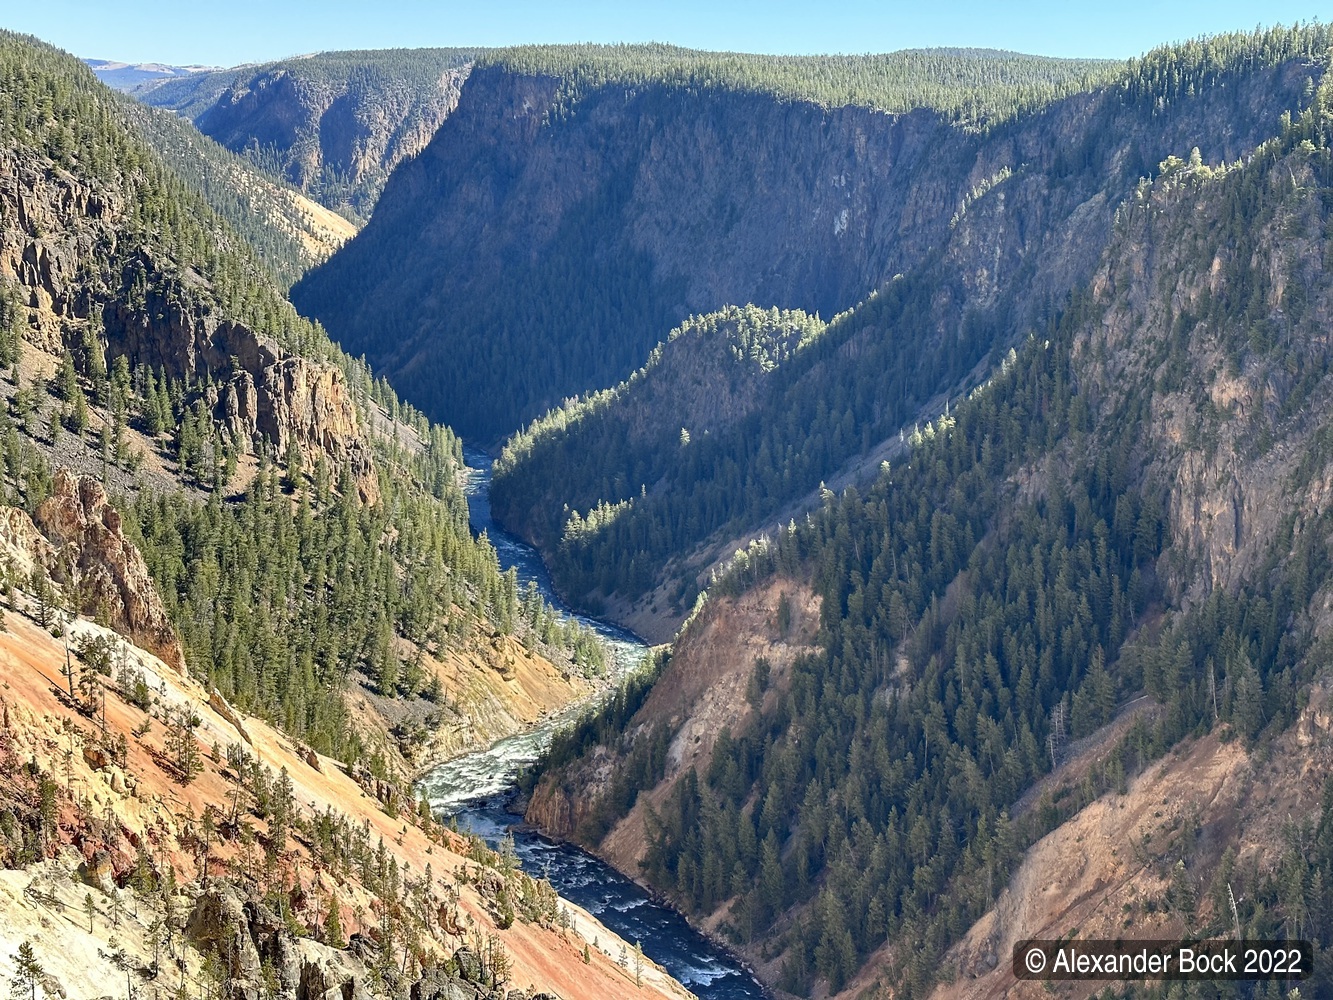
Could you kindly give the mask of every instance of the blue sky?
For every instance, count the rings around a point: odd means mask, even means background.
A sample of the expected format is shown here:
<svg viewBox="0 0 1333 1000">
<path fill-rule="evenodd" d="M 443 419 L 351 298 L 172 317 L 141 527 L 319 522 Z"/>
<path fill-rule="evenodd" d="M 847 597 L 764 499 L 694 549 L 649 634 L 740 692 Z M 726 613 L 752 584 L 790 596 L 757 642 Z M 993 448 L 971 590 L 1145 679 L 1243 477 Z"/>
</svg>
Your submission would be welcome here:
<svg viewBox="0 0 1333 1000">
<path fill-rule="evenodd" d="M 229 0 L 224 4 L 155 0 L 39 0 L 0 8 L 0 26 L 33 34 L 81 56 L 185 64 L 233 65 L 322 50 L 389 47 L 499 45 L 527 42 L 664 41 L 692 47 L 773 53 L 884 52 L 905 48 L 948 45 L 993 47 L 1050 55 L 1128 58 L 1158 44 L 1208 33 L 1333 17 L 1333 2 L 1268 2 L 1125 0 L 1092 4 L 966 0 L 852 0 L 819 4 L 793 0 L 650 0 L 636 3 L 631 0 L 488 0 L 446 3 L 415 0 L 288 2 L 281 0 Z"/>
</svg>

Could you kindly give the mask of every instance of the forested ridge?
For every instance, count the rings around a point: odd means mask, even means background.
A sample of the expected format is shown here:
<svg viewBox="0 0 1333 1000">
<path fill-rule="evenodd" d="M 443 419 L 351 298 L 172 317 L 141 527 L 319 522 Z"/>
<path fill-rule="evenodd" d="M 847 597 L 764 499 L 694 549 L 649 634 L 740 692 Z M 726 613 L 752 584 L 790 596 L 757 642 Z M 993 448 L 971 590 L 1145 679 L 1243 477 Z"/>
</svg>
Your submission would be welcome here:
<svg viewBox="0 0 1333 1000">
<path fill-rule="evenodd" d="M 485 49 L 437 47 L 326 51 L 253 66 L 237 67 L 154 83 L 140 90 L 140 96 L 156 94 L 151 103 L 163 107 L 169 102 L 177 112 L 192 120 L 211 107 L 226 90 L 243 86 L 266 72 L 280 69 L 303 81 L 318 85 L 351 83 L 365 91 L 376 87 L 399 86 L 422 91 L 437 82 L 442 72 L 466 64 Z"/>
<path fill-rule="evenodd" d="M 566 551 L 554 564 L 564 587 L 579 595 L 600 585 L 609 593 L 619 568 L 609 562 L 598 568 L 596 583 L 576 578 L 569 565 L 584 533 L 595 537 L 634 505 L 649 502 L 642 487 L 661 482 L 678 463 L 688 460 L 697 480 L 716 458 L 715 441 L 739 437 L 750 440 L 762 433 L 753 414 L 779 367 L 823 337 L 829 325 L 800 311 L 763 310 L 750 306 L 743 309 L 732 307 L 686 321 L 653 351 L 644 367 L 619 386 L 572 400 L 508 439 L 494 466 L 491 499 L 495 517 L 546 543 L 549 552 L 558 541 Z M 781 493 L 767 483 L 768 491 L 730 489 L 727 501 L 763 506 Z M 646 546 L 635 580 L 647 582 L 656 575 Z M 561 485 L 548 477 L 558 467 L 572 473 Z M 800 415 L 790 414 L 792 426 L 800 426 Z M 697 535 L 701 528 L 684 526 L 683 531 Z M 692 603 L 693 594 L 684 594 L 684 603 Z M 557 492 L 561 507 L 553 511 Z"/>
<path fill-rule="evenodd" d="M 754 529 L 790 502 L 812 495 L 824 480 L 890 438 L 908 444 L 923 431 L 925 404 L 959 396 L 1030 323 L 1043 322 L 1057 301 L 1034 293 L 1056 291 L 1042 277 L 1041 252 L 1031 236 L 1023 257 L 989 297 L 968 290 L 973 279 L 959 264 L 966 251 L 948 243 L 827 324 L 818 321 L 809 347 L 777 363 L 744 413 L 723 427 L 699 428 L 689 406 L 678 410 L 672 397 L 693 391 L 683 378 L 673 392 L 658 389 L 650 405 L 647 374 L 658 367 L 659 348 L 639 377 L 553 410 L 510 439 L 497 465 L 492 497 L 501 521 L 541 544 L 561 588 L 596 609 L 607 596 L 634 601 L 664 582 L 679 615 L 692 604 L 708 559 L 667 564 L 708 540 L 724 540 Z M 1139 122 L 1173 115 L 1207 117 L 1199 97 L 1205 93 L 1240 117 L 1255 114 L 1238 81 L 1266 66 L 1315 58 L 1327 41 L 1326 28 L 1221 37 L 1152 53 L 1135 63 L 1097 99 L 1080 143 L 1051 153 L 1042 187 L 1058 186 L 1117 201 L 1131 192 L 1139 171 L 1157 172 L 1161 166 L 1130 161 L 1154 148 L 1150 141 L 1133 138 Z M 949 225 L 963 247 L 976 242 L 988 212 L 1011 214 L 1039 164 L 1031 162 L 1002 170 L 970 193 Z M 716 393 L 727 393 L 748 362 L 742 356 L 689 375 Z M 1309 103 L 1322 68 L 1311 61 L 1300 98 Z M 1264 128 L 1278 128 L 1281 102 L 1270 105 Z M 1096 248 L 1097 231 L 1089 229 L 1082 253 Z M 1076 257 L 1064 243 L 1050 253 Z M 645 418 L 642 410 L 654 406 L 662 412 Z M 1207 145 L 1208 132 L 1190 133 Z M 675 376 L 657 371 L 658 382 Z"/>
<path fill-rule="evenodd" d="M 418 152 L 456 102 L 458 85 L 480 50 L 455 48 L 416 48 L 325 52 L 262 64 L 193 74 L 143 86 L 135 92 L 142 101 L 189 118 L 205 134 L 258 167 L 285 179 L 319 202 L 358 221 L 368 217 L 391 170 L 401 160 Z"/>
<path fill-rule="evenodd" d="M 208 277 L 205 287 L 191 289 L 193 297 L 237 320 L 263 330 L 303 356 L 335 362 L 346 368 L 353 381 L 365 381 L 355 374 L 358 364 L 338 350 L 316 325 L 299 317 L 275 286 L 249 244 L 205 204 L 202 194 L 188 186 L 138 134 L 126 127 L 119 98 L 75 60 L 37 40 L 5 32 L 3 73 L 10 100 L 0 111 L 0 138 L 15 157 L 31 151 L 48 159 L 52 169 L 63 170 L 123 200 L 125 216 L 117 221 L 131 237 L 101 277 L 104 282 L 121 281 L 122 287 L 98 289 L 104 297 L 115 291 L 119 299 L 141 305 L 154 281 L 179 285 L 182 273 L 191 268 Z M 146 245 L 163 258 L 136 259 L 131 249 Z M 116 264 L 125 270 L 115 275 Z"/>
<path fill-rule="evenodd" d="M 923 996 L 937 983 L 946 949 L 991 906 L 1023 851 L 1043 834 L 1183 741 L 1210 733 L 1241 742 L 1261 758 L 1296 719 L 1325 663 L 1329 638 L 1320 610 L 1331 583 L 1333 514 L 1321 486 L 1329 470 L 1330 349 L 1321 318 L 1333 297 L 1324 250 L 1333 198 L 1333 109 L 1326 83 L 1245 162 L 1214 169 L 1199 160 L 1169 160 L 1118 209 L 1112 242 L 1094 278 L 1003 360 L 985 383 L 923 430 L 908 454 L 884 467 L 866 491 L 826 492 L 821 507 L 738 556 L 710 593 L 732 595 L 776 575 L 811 580 L 822 601 L 819 653 L 797 658 L 783 684 L 770 689 L 766 663 L 754 663 L 755 722 L 720 737 L 707 769 L 669 763 L 670 721 L 629 717 L 600 735 L 634 783 L 605 792 L 580 835 L 594 844 L 634 802 L 636 793 L 671 775 L 670 793 L 645 810 L 644 876 L 699 917 L 723 912 L 722 928 L 761 960 L 780 959 L 780 987 L 798 995 L 840 990 L 885 941 L 895 946 L 877 968 L 896 996 Z M 1324 885 L 1326 813 L 1293 817 L 1271 868 L 1206 863 L 1211 896 L 1180 877 L 1165 901 L 1199 936 L 1305 934 L 1316 941 L 1320 974 L 1300 986 L 1302 995 L 1327 995 L 1333 911 Z M 1077 783 L 1016 814 L 1021 795 L 1064 758 L 1066 748 L 1145 694 L 1162 710 L 1137 718 Z M 591 746 L 560 744 L 545 781 L 569 782 L 573 794 L 599 794 L 578 763 Z M 1202 522 L 1192 511 L 1215 503 L 1217 468 L 1231 469 L 1233 521 Z M 1191 985 L 1189 996 L 1267 996 L 1277 986 Z M 1198 831 L 1166 863 L 1200 864 Z"/>
<path fill-rule="evenodd" d="M 270 269 L 282 289 L 291 285 L 307 268 L 326 259 L 355 228 L 346 222 L 334 233 L 326 220 L 314 218 L 291 185 L 201 134 L 192 124 L 170 113 L 127 99 L 120 102 L 121 109 L 153 148 L 163 157 L 174 173 L 194 191 L 247 242 Z"/>
<path fill-rule="evenodd" d="M 437 500 L 410 463 L 382 463 L 380 502 L 361 504 L 349 480 L 334 493 L 327 470 L 320 464 L 293 496 L 277 466 L 263 467 L 238 504 L 223 504 L 216 492 L 206 501 L 183 503 L 179 497 L 143 493 L 126 511 L 182 637 L 190 664 L 242 709 L 267 717 L 320 751 L 355 762 L 367 755 L 361 736 L 350 723 L 345 697 L 356 673 L 364 676 L 377 692 L 390 697 L 425 698 L 443 708 L 451 696 L 423 663 L 424 656 L 474 648 L 484 628 L 519 637 L 550 655 L 568 657 L 590 675 L 604 670 L 603 651 L 591 634 L 576 626 L 556 623 L 541 599 L 520 593 L 513 573 L 501 573 L 493 549 L 471 539 L 462 495 L 452 488 Z M 446 459 L 443 467 L 450 483 L 457 464 Z"/>
<path fill-rule="evenodd" d="M 0 351 L 7 404 L 0 413 L 7 500 L 33 512 L 51 491 L 52 467 L 66 456 L 101 451 L 101 476 L 113 490 L 129 489 L 117 499 L 184 643 L 190 668 L 247 711 L 272 720 L 319 750 L 356 763 L 370 754 L 348 716 L 344 697 L 357 676 L 384 697 L 450 701 L 423 658 L 476 645 L 482 635 L 512 636 L 584 673 L 600 671 L 602 650 L 590 633 L 558 623 L 540 598 L 519 592 L 514 573 L 501 573 L 493 548 L 470 534 L 460 486 L 461 444 L 448 428 L 430 423 L 290 307 L 255 250 L 189 188 L 126 121 L 118 99 L 74 59 L 30 38 L 0 34 L 0 79 L 10 99 L 0 103 L 0 139 L 22 197 L 20 212 L 5 209 L 0 281 Z M 47 230 L 42 200 L 51 179 L 72 189 L 69 233 Z M 316 431 L 308 431 L 266 362 L 308 392 Z M 270 424 L 250 423 L 234 408 L 260 387 L 274 411 Z M 34 244 L 56 258 L 53 278 L 13 262 Z M 29 352 L 60 352 L 54 378 L 26 376 Z M 213 337 L 257 355 L 258 360 L 220 357 Z M 84 248 L 66 272 L 58 236 Z"/>
<path fill-rule="evenodd" d="M 785 56 L 692 50 L 664 44 L 645 45 L 538 45 L 503 48 L 479 56 L 478 65 L 499 65 L 516 74 L 559 77 L 562 86 L 551 113 L 554 118 L 573 113 L 585 93 L 610 85 L 626 87 L 653 85 L 695 91 L 746 90 L 830 107 L 856 105 L 897 113 L 925 107 L 981 128 L 1072 93 L 1087 91 L 1114 78 L 1122 64 L 1116 60 L 1060 59 L 987 49 L 945 48 L 906 50 L 887 54 Z"/>
</svg>

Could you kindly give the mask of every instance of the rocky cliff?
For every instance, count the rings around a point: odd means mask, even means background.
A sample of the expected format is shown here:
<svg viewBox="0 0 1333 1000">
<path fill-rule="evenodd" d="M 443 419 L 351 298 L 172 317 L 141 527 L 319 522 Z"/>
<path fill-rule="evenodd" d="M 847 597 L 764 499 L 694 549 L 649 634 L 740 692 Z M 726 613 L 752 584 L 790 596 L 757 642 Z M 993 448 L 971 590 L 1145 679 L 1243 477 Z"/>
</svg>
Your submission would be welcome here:
<svg viewBox="0 0 1333 1000">
<path fill-rule="evenodd" d="M 329 207 L 357 218 L 368 218 L 385 181 L 394 168 L 423 149 L 456 104 L 475 52 L 458 48 L 325 53 L 267 64 L 213 72 L 147 85 L 136 93 L 144 102 L 186 115 L 206 136 L 287 178 L 291 183 Z"/>
<path fill-rule="evenodd" d="M 140 551 L 123 533 L 120 516 L 110 504 L 102 485 L 92 478 L 75 476 L 61 468 L 55 476 L 53 492 L 37 510 L 37 523 L 18 507 L 0 506 L 0 546 L 11 586 L 31 588 L 33 579 L 53 581 L 65 593 L 61 605 L 73 613 L 93 616 L 182 673 L 186 666 L 182 647 Z"/>
<path fill-rule="evenodd" d="M 1171 544 L 1162 568 L 1173 599 L 1187 604 L 1202 600 L 1215 589 L 1233 590 L 1262 572 L 1275 546 L 1297 549 L 1310 541 L 1301 537 L 1329 509 L 1330 489 L 1321 430 L 1330 416 L 1327 326 L 1333 316 L 1333 282 L 1325 252 L 1328 207 L 1314 194 L 1328 185 L 1327 163 L 1311 150 L 1273 139 L 1248 169 L 1214 170 L 1198 162 L 1175 161 L 1122 208 L 1116 247 L 1095 273 L 1090 290 L 1106 311 L 1079 347 L 1083 381 L 1090 400 L 1110 415 L 1142 404 L 1144 385 L 1155 386 L 1144 421 L 1157 474 L 1166 482 Z"/>
<path fill-rule="evenodd" d="M 243 453 L 253 452 L 266 441 L 276 454 L 283 454 L 294 443 L 310 454 L 323 454 L 337 467 L 350 470 L 363 499 L 373 500 L 379 491 L 374 474 L 371 446 L 341 369 L 300 356 L 270 337 L 262 336 L 248 326 L 225 318 L 205 300 L 188 294 L 189 274 L 183 276 L 145 250 L 128 262 L 120 277 L 121 288 L 148 285 L 141 307 L 136 308 L 131 298 L 115 297 L 102 311 L 102 321 L 111 352 L 124 354 L 176 378 L 209 379 L 216 383 L 206 389 L 203 398 L 235 447 Z"/>
<path fill-rule="evenodd" d="M 61 469 L 55 476 L 53 492 L 38 509 L 35 520 L 54 549 L 48 553 L 38 545 L 33 555 L 46 557 L 46 570 L 72 594 L 80 612 L 104 619 L 116 630 L 178 670 L 184 671 L 185 663 L 182 647 L 152 580 L 142 554 L 122 532 L 120 515 L 110 503 L 102 485 L 90 477 L 76 477 Z"/>
<path fill-rule="evenodd" d="M 206 401 L 226 431 L 230 444 L 243 453 L 253 452 L 266 439 L 281 453 L 293 442 L 312 453 L 323 452 L 337 468 L 349 468 L 364 498 L 373 498 L 377 491 L 369 444 L 340 369 L 325 362 L 309 360 L 228 314 L 219 301 L 221 290 L 192 267 L 184 267 L 160 246 L 133 232 L 134 199 L 119 183 L 103 183 L 8 149 L 0 155 L 0 279 L 17 290 L 25 307 L 25 339 L 55 355 L 91 335 L 109 359 L 124 354 L 133 365 L 149 365 L 171 378 L 212 382 Z M 220 232 L 218 240 L 236 239 Z"/>
<path fill-rule="evenodd" d="M 600 747 L 575 767 L 545 775 L 532 792 L 524 818 L 552 836 L 577 840 L 596 848 L 599 854 L 622 871 L 639 873 L 650 842 L 645 824 L 687 774 L 708 772 L 721 738 L 728 740 L 753 726 L 765 704 L 771 709 L 779 691 L 788 687 L 791 665 L 797 657 L 815 652 L 820 611 L 818 598 L 802 582 L 777 578 L 738 599 L 724 599 L 710 604 L 678 637 L 668 664 L 643 705 L 625 725 L 625 737 L 619 747 Z M 607 795 L 635 743 L 649 741 L 661 734 L 667 736 L 662 774 L 636 798 L 627 814 L 607 829 Z"/>
<path fill-rule="evenodd" d="M 890 278 L 929 266 L 941 272 L 932 311 L 939 326 L 955 329 L 966 313 L 1013 306 L 1008 325 L 1019 326 L 1089 273 L 1108 234 L 1112 205 L 1160 160 L 1201 143 L 1209 163 L 1233 159 L 1257 144 L 1284 108 L 1294 107 L 1312 70 L 1302 59 L 1288 65 L 1227 76 L 1225 83 L 1154 108 L 1116 88 L 1068 97 L 985 131 L 966 129 L 930 109 L 892 115 L 862 107 L 833 107 L 756 92 L 650 83 L 590 85 L 571 103 L 558 76 L 526 75 L 497 64 L 476 69 L 466 83 L 458 106 L 423 154 L 396 171 L 371 224 L 337 256 L 294 288 L 294 301 L 354 354 L 364 352 L 419 405 L 471 435 L 493 439 L 577 392 L 612 384 L 639 366 L 654 344 L 689 314 L 747 302 L 830 315 L 854 305 Z M 1026 293 L 1014 298 L 1011 278 L 1021 279 Z"/>
</svg>

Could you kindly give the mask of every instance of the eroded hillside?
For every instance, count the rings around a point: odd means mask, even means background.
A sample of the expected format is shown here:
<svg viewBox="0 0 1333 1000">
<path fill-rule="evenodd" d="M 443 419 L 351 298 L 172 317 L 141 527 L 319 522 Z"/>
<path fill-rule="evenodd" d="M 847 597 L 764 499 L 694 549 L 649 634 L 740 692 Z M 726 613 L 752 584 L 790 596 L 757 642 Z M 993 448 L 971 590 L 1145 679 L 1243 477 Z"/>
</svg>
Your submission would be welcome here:
<svg viewBox="0 0 1333 1000">
<path fill-rule="evenodd" d="M 738 556 L 681 642 L 681 656 L 713 621 L 803 579 L 819 603 L 819 632 L 754 709 L 742 707 L 722 670 L 717 699 L 734 710 L 727 752 L 692 770 L 657 750 L 678 739 L 679 714 L 652 730 L 641 717 L 559 761 L 534 796 L 534 814 L 609 853 L 742 947 L 769 981 L 794 996 L 998 995 L 1009 988 L 1006 947 L 1026 931 L 1174 934 L 1308 935 L 1325 949 L 1329 916 L 1322 811 L 1330 578 L 1328 281 L 1325 249 L 1333 175 L 1327 86 L 1241 162 L 1213 167 L 1198 157 L 1168 159 L 1117 208 L 1107 252 L 1061 316 L 1010 353 L 987 381 L 915 434 L 911 449 L 866 488 L 822 495 L 819 509 Z M 598 778 L 617 763 L 645 779 L 637 798 Z M 593 795 L 595 827 L 560 806 Z M 1238 908 L 1218 903 L 1230 883 Z"/>
<path fill-rule="evenodd" d="M 5 929 L 0 975 L 18 977 L 19 945 L 31 945 L 43 994 L 98 995 L 111 986 L 154 997 L 188 990 L 279 993 L 300 998 L 367 997 L 388 989 L 433 996 L 566 996 L 620 998 L 628 993 L 685 998 L 688 993 L 646 959 L 637 970 L 617 963 L 625 944 L 592 917 L 478 842 L 448 832 L 364 768 L 351 769 L 241 712 L 184 672 L 87 619 L 70 619 L 59 610 L 82 577 L 57 590 L 47 577 L 19 572 L 33 557 L 56 552 L 21 511 L 1 507 L 7 595 L 0 644 L 0 832 L 0 909 Z M 162 608 L 141 576 L 139 601 Z M 119 564 L 103 554 L 89 570 L 95 575 Z"/>
</svg>

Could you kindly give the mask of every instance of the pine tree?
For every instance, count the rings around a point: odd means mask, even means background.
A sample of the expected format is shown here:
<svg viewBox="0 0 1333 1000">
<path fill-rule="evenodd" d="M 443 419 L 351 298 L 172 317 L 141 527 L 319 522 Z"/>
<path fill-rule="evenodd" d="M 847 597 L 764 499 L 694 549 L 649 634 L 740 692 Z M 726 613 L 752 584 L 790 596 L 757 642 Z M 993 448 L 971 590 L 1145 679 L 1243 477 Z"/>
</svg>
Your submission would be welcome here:
<svg viewBox="0 0 1333 1000">
<path fill-rule="evenodd" d="M 37 991 L 39 986 L 45 988 L 46 976 L 44 968 L 36 957 L 34 948 L 30 940 L 25 940 L 19 947 L 12 959 L 15 967 L 15 973 L 11 980 L 11 996 L 16 1000 L 37 1000 Z"/>
<path fill-rule="evenodd" d="M 345 945 L 340 915 L 340 908 L 336 896 L 331 896 L 327 915 L 324 923 L 325 943 L 334 948 L 342 949 Z"/>
<path fill-rule="evenodd" d="M 194 733 L 202 720 L 187 706 L 182 706 L 172 712 L 166 743 L 167 751 L 177 769 L 181 781 L 188 784 L 199 774 L 203 767 Z"/>
<path fill-rule="evenodd" d="M 80 391 L 77 372 L 70 352 L 67 348 L 63 351 L 56 383 L 56 390 L 61 399 L 68 404 L 72 404 L 76 396 Z"/>
</svg>

